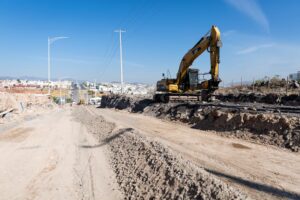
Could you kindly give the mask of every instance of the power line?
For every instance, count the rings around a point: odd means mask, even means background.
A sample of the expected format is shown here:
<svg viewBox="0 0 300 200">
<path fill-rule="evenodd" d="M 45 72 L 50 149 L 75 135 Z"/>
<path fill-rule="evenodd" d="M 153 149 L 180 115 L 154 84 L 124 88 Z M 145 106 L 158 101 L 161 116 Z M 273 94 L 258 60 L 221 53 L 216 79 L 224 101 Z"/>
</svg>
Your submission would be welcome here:
<svg viewBox="0 0 300 200">
<path fill-rule="evenodd" d="M 141 9 L 147 0 L 144 0 L 144 2 L 140 4 L 135 4 L 135 6 L 132 6 L 130 10 L 126 13 L 128 13 L 127 17 L 122 17 L 122 19 L 118 25 L 117 27 L 129 27 L 124 25 L 128 25 L 130 22 L 131 21 L 136 18 L 138 13 Z"/>
<path fill-rule="evenodd" d="M 128 13 L 127 17 L 123 17 L 119 24 L 119 27 L 124 27 L 128 28 L 132 27 L 131 32 L 136 30 L 137 29 L 136 25 L 138 24 L 142 25 L 141 24 L 146 21 L 142 19 L 148 14 L 146 10 L 150 11 L 149 10 L 153 11 L 154 5 L 154 1 L 144 0 L 143 2 L 132 7 Z M 107 46 L 104 56 L 104 62 L 103 64 L 105 68 L 102 72 L 101 76 L 103 76 L 111 64 L 117 52 L 117 46 L 115 41 L 113 38 L 112 43 L 112 44 Z M 122 42 L 128 41 L 128 37 L 124 37 Z M 151 15 L 152 16 L 155 14 Z"/>
<path fill-rule="evenodd" d="M 116 52 L 117 48 L 117 46 L 115 40 L 114 34 L 112 31 L 111 36 L 111 43 L 110 41 L 106 49 L 104 56 L 104 60 L 103 64 L 104 70 L 103 68 L 102 72 L 100 76 L 100 80 L 106 72 Z"/>
<path fill-rule="evenodd" d="M 107 47 L 104 54 L 104 58 L 107 58 L 107 57 L 109 53 L 113 47 L 114 41 L 114 35 L 115 34 L 111 33 L 111 38 L 112 39 L 108 40 L 112 42 L 108 44 L 110 45 L 107 45 Z M 104 60 L 106 61 L 108 59 Z"/>
<path fill-rule="evenodd" d="M 147 16 L 148 18 L 152 18 L 154 15 L 158 13 L 158 8 L 156 7 L 155 9 L 155 1 L 145 1 L 141 9 L 140 10 L 140 11 L 132 21 L 126 25 L 127 29 L 130 29 L 131 34 L 123 40 L 126 41 L 136 34 L 132 34 L 137 32 L 137 30 L 141 31 L 143 27 L 147 22 L 148 21 L 144 18 Z M 132 28 L 129 27 L 133 26 L 132 27 Z"/>
</svg>

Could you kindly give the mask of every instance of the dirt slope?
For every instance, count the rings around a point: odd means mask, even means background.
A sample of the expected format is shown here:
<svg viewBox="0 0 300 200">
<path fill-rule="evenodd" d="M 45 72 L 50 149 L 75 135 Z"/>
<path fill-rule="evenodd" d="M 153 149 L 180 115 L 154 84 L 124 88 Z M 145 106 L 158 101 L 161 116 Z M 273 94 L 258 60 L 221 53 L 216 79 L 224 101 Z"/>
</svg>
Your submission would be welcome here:
<svg viewBox="0 0 300 200">
<path fill-rule="evenodd" d="M 123 192 L 125 199 L 215 199 L 219 200 L 228 199 L 247 199 L 246 195 L 236 189 L 229 186 L 218 178 L 215 177 L 201 168 L 196 166 L 167 147 L 156 141 L 142 135 L 137 131 L 131 128 L 120 128 L 116 123 L 113 131 L 110 127 L 114 127 L 113 123 L 108 122 L 102 117 L 86 110 L 81 107 L 75 112 L 81 122 L 86 125 L 92 134 L 99 139 L 100 144 L 89 148 L 96 148 L 103 145 L 108 146 L 111 164 L 114 169 L 120 188 Z"/>
<path fill-rule="evenodd" d="M 141 99 L 136 97 L 132 97 L 113 95 L 108 96 L 104 96 L 101 101 L 101 108 L 114 108 L 120 110 L 127 110 L 134 113 L 142 113 L 162 119 L 167 119 L 171 121 L 176 121 L 187 124 L 192 127 L 202 130 L 212 130 L 224 136 L 231 136 L 262 144 L 269 144 L 284 148 L 286 148 L 296 152 L 300 150 L 300 117 L 299 113 L 300 107 L 288 106 L 272 106 L 264 104 L 251 103 L 239 104 L 236 105 L 231 103 L 218 102 L 212 103 L 203 102 L 193 103 L 170 103 L 166 104 L 162 103 L 156 103 L 149 99 Z"/>
<path fill-rule="evenodd" d="M 299 153 L 290 152 L 276 147 L 260 145 L 237 139 L 220 137 L 212 132 L 208 132 L 192 129 L 182 125 L 161 120 L 139 114 L 133 114 L 126 111 L 118 111 L 111 109 L 103 109 L 89 108 L 93 112 L 104 117 L 108 121 L 116 123 L 121 128 L 132 128 L 136 130 L 141 134 L 154 139 L 168 146 L 181 154 L 186 158 L 200 166 L 203 166 L 209 172 L 221 178 L 244 192 L 254 199 L 272 199 L 276 198 L 280 199 L 285 198 L 296 199 L 300 199 L 300 192 L 299 188 L 300 182 L 300 158 Z"/>
</svg>

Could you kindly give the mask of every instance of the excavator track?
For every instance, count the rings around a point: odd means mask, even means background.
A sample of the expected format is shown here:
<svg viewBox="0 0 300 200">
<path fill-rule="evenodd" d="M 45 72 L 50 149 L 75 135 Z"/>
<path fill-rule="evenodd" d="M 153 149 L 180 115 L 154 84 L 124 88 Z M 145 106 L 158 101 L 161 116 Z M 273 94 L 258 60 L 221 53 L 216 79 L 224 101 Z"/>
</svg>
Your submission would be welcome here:
<svg viewBox="0 0 300 200">
<path fill-rule="evenodd" d="M 206 92 L 202 92 L 200 93 L 195 94 L 185 93 L 181 94 L 175 93 L 159 93 L 154 95 L 153 100 L 156 102 L 168 103 L 177 102 L 175 103 L 184 102 L 199 102 L 208 101 L 210 102 L 214 100 L 214 96 Z"/>
</svg>

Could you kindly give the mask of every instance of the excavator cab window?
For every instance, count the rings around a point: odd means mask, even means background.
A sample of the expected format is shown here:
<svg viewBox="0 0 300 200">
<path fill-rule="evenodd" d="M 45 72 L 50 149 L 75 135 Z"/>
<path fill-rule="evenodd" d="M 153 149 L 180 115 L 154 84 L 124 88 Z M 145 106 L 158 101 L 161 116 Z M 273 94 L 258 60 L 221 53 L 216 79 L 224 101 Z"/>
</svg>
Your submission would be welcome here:
<svg viewBox="0 0 300 200">
<path fill-rule="evenodd" d="M 189 81 L 189 85 L 191 90 L 195 90 L 196 89 L 198 85 L 198 80 L 199 82 L 198 77 L 198 69 L 189 69 L 188 72 Z"/>
</svg>

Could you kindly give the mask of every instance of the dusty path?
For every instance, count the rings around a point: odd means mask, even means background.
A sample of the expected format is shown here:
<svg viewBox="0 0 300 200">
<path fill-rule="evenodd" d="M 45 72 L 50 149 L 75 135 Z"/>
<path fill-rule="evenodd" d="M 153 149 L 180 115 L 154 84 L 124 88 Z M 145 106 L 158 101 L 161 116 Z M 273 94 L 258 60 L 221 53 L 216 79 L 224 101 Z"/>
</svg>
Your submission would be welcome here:
<svg viewBox="0 0 300 200">
<path fill-rule="evenodd" d="M 108 164 L 104 154 L 104 147 L 94 148 L 86 148 L 98 144 L 95 140 L 86 130 L 81 124 L 73 120 L 71 114 L 71 110 L 59 110 L 30 121 L 25 122 L 11 129 L 0 132 L 0 189 L 1 199 L 79 199 L 122 199 L 117 189 L 113 174 Z"/>
<path fill-rule="evenodd" d="M 279 199 L 285 198 L 296 199 L 300 199 L 300 157 L 299 153 L 294 153 L 269 146 L 258 145 L 241 140 L 221 137 L 215 134 L 194 129 L 178 124 L 163 121 L 155 118 L 142 115 L 129 113 L 125 111 L 118 111 L 111 109 L 98 109 L 90 107 L 87 110 L 95 114 L 101 115 L 108 121 L 116 123 L 121 128 L 133 128 L 139 131 L 140 133 L 159 141 L 167 145 L 174 150 L 179 152 L 188 159 L 203 167 L 208 171 L 229 183 L 239 188 L 251 197 L 255 199 L 274 199 L 275 197 Z"/>
</svg>

